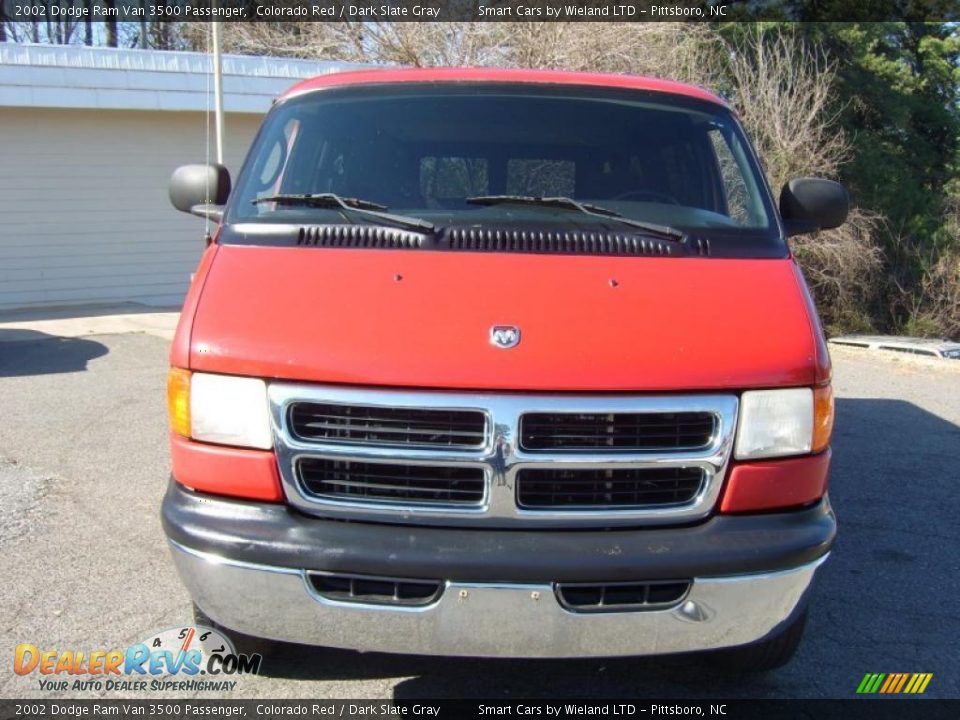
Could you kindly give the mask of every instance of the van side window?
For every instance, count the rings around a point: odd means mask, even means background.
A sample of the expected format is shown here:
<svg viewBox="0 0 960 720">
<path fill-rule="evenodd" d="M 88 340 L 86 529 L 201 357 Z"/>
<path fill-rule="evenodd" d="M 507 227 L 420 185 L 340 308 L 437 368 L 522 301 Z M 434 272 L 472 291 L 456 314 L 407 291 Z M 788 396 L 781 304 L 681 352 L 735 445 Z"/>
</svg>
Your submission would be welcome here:
<svg viewBox="0 0 960 720">
<path fill-rule="evenodd" d="M 718 128 L 713 128 L 708 134 L 718 168 L 728 216 L 742 226 L 761 224 L 765 219 L 765 212 L 756 203 L 756 194 L 759 188 L 747 186 L 748 181 L 742 173 L 747 164 L 742 147 L 734 137 L 732 147 L 726 134 Z"/>
<path fill-rule="evenodd" d="M 702 163 L 699 162 L 691 143 L 685 142 L 674 142 L 659 149 L 659 157 L 663 170 L 663 180 L 667 194 L 680 204 L 692 207 L 710 208 L 710 204 L 707 200 L 703 188 L 704 175 Z"/>
<path fill-rule="evenodd" d="M 617 178 L 617 184 L 610 189 L 609 196 L 615 199 L 704 209 L 711 212 L 722 212 L 722 202 L 718 195 L 715 163 L 710 149 L 701 132 L 686 132 L 682 134 L 662 128 L 638 139 L 624 166 L 625 174 Z"/>
<path fill-rule="evenodd" d="M 420 188 L 422 197 L 428 201 L 456 200 L 471 196 L 489 194 L 488 162 L 483 158 L 443 157 L 429 156 L 420 158 Z"/>
<path fill-rule="evenodd" d="M 566 196 L 571 197 L 576 194 L 575 180 L 576 176 L 576 165 L 573 161 L 545 159 L 524 159 L 510 158 L 507 163 L 506 187 L 505 192 L 509 195 L 542 196 Z"/>
<path fill-rule="evenodd" d="M 710 131 L 709 137 L 719 167 L 721 182 L 724 191 L 727 215 L 741 224 L 748 224 L 750 220 L 747 204 L 748 191 L 734 157 L 721 132 L 715 129 Z"/>
<path fill-rule="evenodd" d="M 283 181 L 283 176 L 294 145 L 298 137 L 301 123 L 298 119 L 292 119 L 284 125 L 282 134 L 275 138 L 268 152 L 262 156 L 262 161 L 256 169 L 256 175 L 260 192 L 273 194 L 279 191 Z"/>
</svg>

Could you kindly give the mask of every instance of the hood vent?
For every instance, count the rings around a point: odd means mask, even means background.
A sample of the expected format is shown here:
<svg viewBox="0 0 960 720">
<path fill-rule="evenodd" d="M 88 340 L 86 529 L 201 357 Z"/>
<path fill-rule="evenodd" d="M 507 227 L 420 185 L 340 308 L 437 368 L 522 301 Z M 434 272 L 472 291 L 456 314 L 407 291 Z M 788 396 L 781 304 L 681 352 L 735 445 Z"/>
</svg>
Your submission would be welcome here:
<svg viewBox="0 0 960 720">
<path fill-rule="evenodd" d="M 300 228 L 297 240 L 298 245 L 340 248 L 414 249 L 421 248 L 427 239 L 425 235 L 396 228 L 368 225 L 319 225 Z"/>
<path fill-rule="evenodd" d="M 447 233 L 450 250 L 486 252 L 554 253 L 559 254 L 666 256 L 682 254 L 680 245 L 639 235 L 606 232 L 515 230 L 476 228 L 453 228 Z"/>
<path fill-rule="evenodd" d="M 639 234 L 602 231 L 557 231 L 493 228 L 444 228 L 437 237 L 402 229 L 373 225 L 324 225 L 299 227 L 296 245 L 335 248 L 405 249 L 419 249 L 443 251 L 592 255 L 615 256 L 710 256 L 710 243 L 706 238 L 692 237 L 680 243 Z"/>
</svg>

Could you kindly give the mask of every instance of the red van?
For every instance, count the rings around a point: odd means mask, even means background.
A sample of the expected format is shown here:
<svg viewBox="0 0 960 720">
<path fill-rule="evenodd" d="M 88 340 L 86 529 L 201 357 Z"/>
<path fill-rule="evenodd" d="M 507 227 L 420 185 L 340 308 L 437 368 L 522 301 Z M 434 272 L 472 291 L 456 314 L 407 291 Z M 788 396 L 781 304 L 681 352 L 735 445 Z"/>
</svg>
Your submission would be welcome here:
<svg viewBox="0 0 960 720">
<path fill-rule="evenodd" d="M 523 657 L 630 656 L 713 650 L 726 661 L 761 670 L 786 663 L 801 639 L 813 577 L 830 550 L 837 526 L 827 495 L 833 408 L 829 357 L 813 303 L 786 238 L 843 223 L 849 202 L 842 186 L 824 179 L 800 178 L 785 185 L 776 204 L 745 133 L 727 103 L 705 90 L 673 82 L 617 75 L 470 69 L 391 69 L 327 75 L 297 84 L 270 109 L 233 190 L 225 167 L 194 164 L 175 171 L 169 193 L 176 208 L 215 220 L 216 230 L 196 272 L 172 347 L 169 384 L 172 478 L 161 512 L 175 563 L 203 621 L 258 638 L 391 653 Z"/>
</svg>

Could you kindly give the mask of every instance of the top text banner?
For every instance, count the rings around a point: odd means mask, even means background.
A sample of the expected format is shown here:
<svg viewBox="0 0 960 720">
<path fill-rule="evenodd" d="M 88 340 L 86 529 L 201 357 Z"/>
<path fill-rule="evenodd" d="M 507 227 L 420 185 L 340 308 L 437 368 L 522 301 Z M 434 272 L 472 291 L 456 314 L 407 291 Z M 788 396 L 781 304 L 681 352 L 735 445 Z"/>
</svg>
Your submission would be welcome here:
<svg viewBox="0 0 960 720">
<path fill-rule="evenodd" d="M 15 22 L 130 22 L 163 20 L 176 22 L 247 21 L 277 22 L 282 21 L 312 22 L 441 21 L 613 21 L 646 22 L 669 21 L 712 22 L 758 20 L 830 21 L 883 21 L 887 20 L 934 21 L 960 20 L 960 4 L 953 0 L 926 0 L 922 15 L 916 13 L 916 4 L 908 0 L 662 0 L 656 2 L 620 0 L 185 0 L 184 0 L 1 0 L 4 20 Z"/>
</svg>

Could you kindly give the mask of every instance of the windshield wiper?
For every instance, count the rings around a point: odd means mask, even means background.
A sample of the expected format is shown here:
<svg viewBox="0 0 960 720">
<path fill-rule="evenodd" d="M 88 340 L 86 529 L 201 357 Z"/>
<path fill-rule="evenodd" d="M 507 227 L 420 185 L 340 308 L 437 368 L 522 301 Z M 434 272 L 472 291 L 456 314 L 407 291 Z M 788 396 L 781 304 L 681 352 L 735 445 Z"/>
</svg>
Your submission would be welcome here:
<svg viewBox="0 0 960 720">
<path fill-rule="evenodd" d="M 584 214 L 610 220 L 626 225 L 638 228 L 664 238 L 679 241 L 684 241 L 686 237 L 685 233 L 672 227 L 641 221 L 626 217 L 614 210 L 588 203 L 584 203 L 568 197 L 540 197 L 517 195 L 492 195 L 469 197 L 465 199 L 466 203 L 489 206 L 501 204 L 510 204 L 560 208 L 574 210 Z"/>
<path fill-rule="evenodd" d="M 347 213 L 355 213 L 363 217 L 370 218 L 420 232 L 433 232 L 437 229 L 433 224 L 423 219 L 383 212 L 388 207 L 371 201 L 355 198 L 345 198 L 333 193 L 322 193 L 318 194 L 282 194 L 260 197 L 250 201 L 254 205 L 262 203 L 275 203 L 283 205 L 302 205 L 314 207 L 337 209 L 348 222 L 353 222 Z"/>
</svg>

